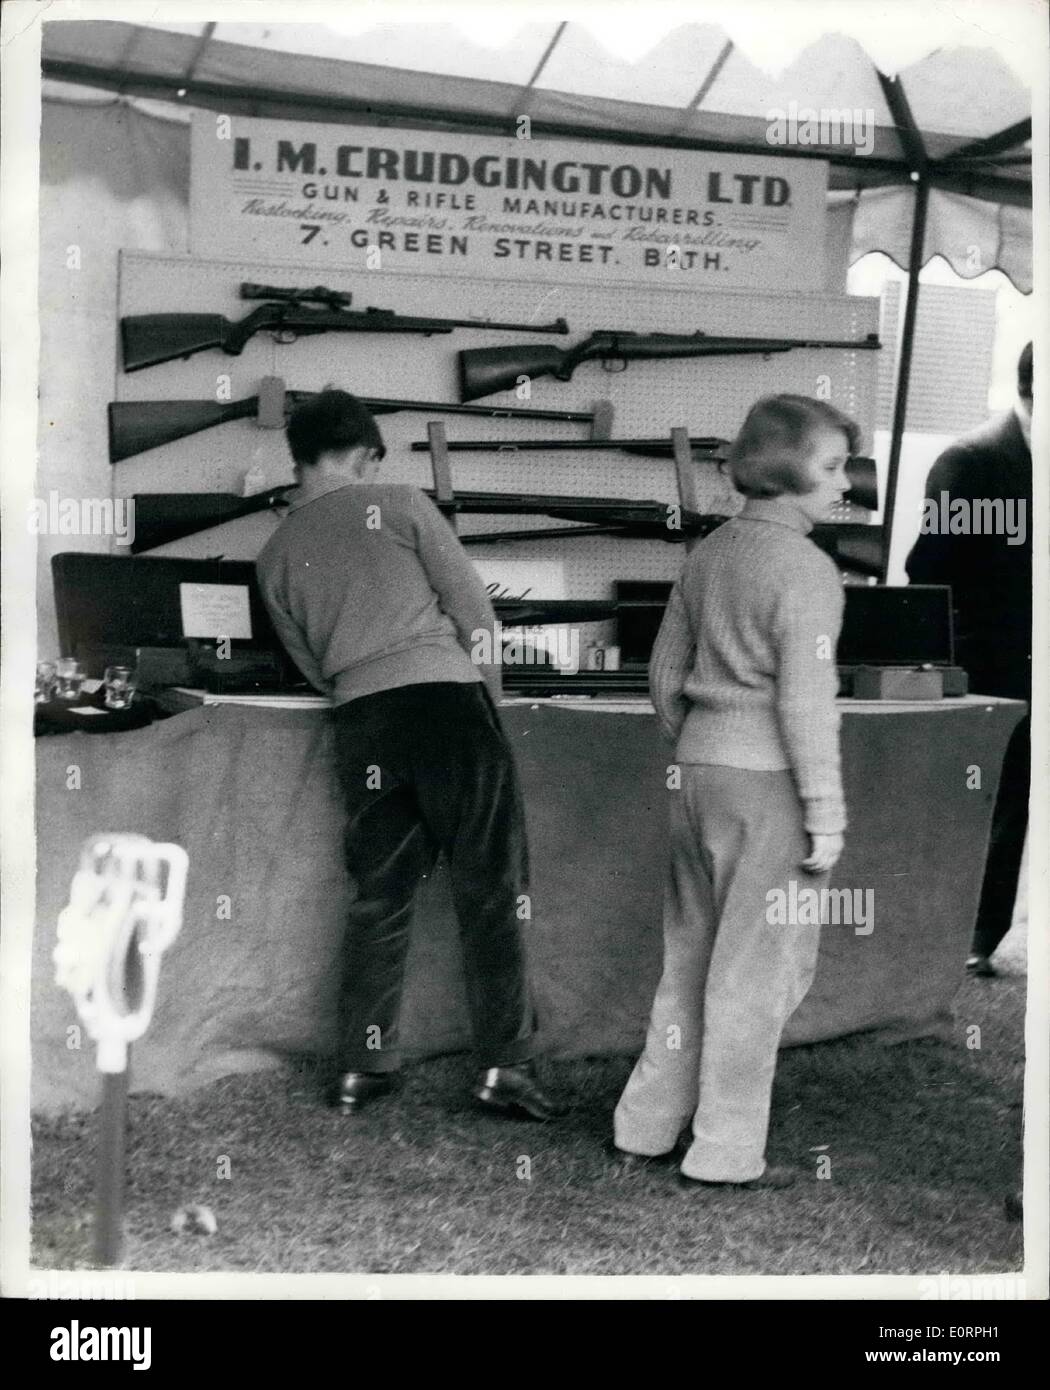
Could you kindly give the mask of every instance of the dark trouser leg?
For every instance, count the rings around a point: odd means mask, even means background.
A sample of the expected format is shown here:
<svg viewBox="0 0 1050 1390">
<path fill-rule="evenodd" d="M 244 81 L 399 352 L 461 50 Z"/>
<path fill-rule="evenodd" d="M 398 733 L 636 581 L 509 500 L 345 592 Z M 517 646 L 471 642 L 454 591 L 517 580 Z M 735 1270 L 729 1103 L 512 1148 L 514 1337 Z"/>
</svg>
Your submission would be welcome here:
<svg viewBox="0 0 1050 1390">
<path fill-rule="evenodd" d="M 391 1072 L 399 1067 L 398 1020 L 415 897 L 420 882 L 432 868 L 438 851 L 423 823 L 414 790 L 380 760 L 383 735 L 364 718 L 357 721 L 337 719 L 335 727 L 339 769 L 348 814 L 345 836 L 345 856 L 348 873 L 356 886 L 356 896 L 349 910 L 341 963 L 341 1071 Z"/>
<path fill-rule="evenodd" d="M 444 686 L 440 705 L 432 704 L 434 737 L 418 745 L 414 780 L 424 819 L 449 860 L 454 903 L 461 932 L 468 1001 L 479 1062 L 485 1067 L 515 1064 L 532 1056 L 533 1022 L 519 916 L 519 896 L 526 891 L 527 853 L 521 797 L 512 753 L 482 685 Z"/>
<path fill-rule="evenodd" d="M 1030 778 L 1030 719 L 1026 717 L 1013 733 L 1005 756 L 993 818 L 988 854 L 972 948 L 974 954 L 990 956 L 1011 927 L 1027 827 Z"/>
</svg>

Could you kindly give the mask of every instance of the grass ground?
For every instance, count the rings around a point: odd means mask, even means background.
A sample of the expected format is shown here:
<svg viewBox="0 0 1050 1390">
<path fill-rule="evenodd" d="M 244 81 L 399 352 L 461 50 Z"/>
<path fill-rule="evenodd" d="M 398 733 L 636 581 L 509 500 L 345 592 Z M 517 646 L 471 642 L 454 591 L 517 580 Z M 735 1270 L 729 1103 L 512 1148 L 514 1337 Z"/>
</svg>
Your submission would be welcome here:
<svg viewBox="0 0 1050 1390">
<path fill-rule="evenodd" d="M 549 1074 L 576 1105 L 570 1118 L 552 1127 L 518 1124 L 475 1113 L 468 1098 L 468 1059 L 434 1059 L 411 1069 L 404 1091 L 353 1120 L 318 1105 L 318 1072 L 309 1064 L 246 1078 L 230 1077 L 180 1100 L 138 1096 L 131 1101 L 125 1267 L 137 1270 L 506 1274 L 743 1274 L 965 1273 L 1016 1270 L 1022 1263 L 1021 1226 L 1004 1214 L 1004 1196 L 1020 1187 L 1024 976 L 1017 972 L 993 981 L 965 981 L 956 1000 L 956 1042 L 919 1041 L 888 1048 L 860 1037 L 786 1051 L 781 1058 L 774 1095 L 769 1159 L 799 1166 L 801 1181 L 785 1192 L 680 1194 L 669 1172 L 622 1175 L 603 1153 L 613 1107 L 630 1070 L 631 1058 L 583 1059 L 549 1065 Z M 94 1164 L 94 1115 L 71 1114 L 35 1122 L 33 1262 L 37 1268 L 70 1268 L 88 1260 Z M 174 1235 L 169 1224 L 174 1209 L 190 1201 L 208 1204 L 219 1223 L 214 1236 Z M 980 1027 L 980 1049 L 966 1047 L 967 1028 Z"/>
</svg>

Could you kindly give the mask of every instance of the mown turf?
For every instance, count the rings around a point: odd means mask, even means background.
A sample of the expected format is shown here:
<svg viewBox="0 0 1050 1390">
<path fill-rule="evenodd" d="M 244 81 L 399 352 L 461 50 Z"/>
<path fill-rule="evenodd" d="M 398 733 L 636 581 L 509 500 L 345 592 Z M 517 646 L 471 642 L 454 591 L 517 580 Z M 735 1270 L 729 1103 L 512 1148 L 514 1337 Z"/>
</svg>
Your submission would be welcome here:
<svg viewBox="0 0 1050 1390">
<path fill-rule="evenodd" d="M 554 1126 L 518 1124 L 476 1113 L 469 1100 L 470 1063 L 464 1058 L 433 1060 L 410 1069 L 404 1091 L 351 1120 L 319 1105 L 320 1074 L 311 1063 L 247 1078 L 228 1078 L 180 1100 L 136 1096 L 130 1106 L 125 1268 L 142 1270 L 506 1274 L 800 1274 L 990 1272 L 1017 1269 L 1022 1263 L 1021 1225 L 1006 1218 L 1003 1198 L 1020 1187 L 1024 977 L 1015 974 L 992 982 L 965 981 L 956 1002 L 956 1042 L 919 1041 L 888 1048 L 858 1037 L 783 1052 L 774 1093 L 770 1159 L 799 1166 L 802 1179 L 787 1192 L 680 1194 L 669 1171 L 622 1175 L 603 1152 L 613 1108 L 631 1067 L 629 1057 L 552 1063 L 547 1072 L 575 1104 L 570 1118 Z M 95 1141 L 95 1116 L 75 1114 L 35 1121 L 33 1263 L 38 1268 L 71 1268 L 89 1260 Z M 215 1236 L 174 1235 L 168 1223 L 179 1205 L 207 1203 L 219 1223 Z M 967 1048 L 967 1027 L 981 1028 L 980 1049 Z"/>
</svg>

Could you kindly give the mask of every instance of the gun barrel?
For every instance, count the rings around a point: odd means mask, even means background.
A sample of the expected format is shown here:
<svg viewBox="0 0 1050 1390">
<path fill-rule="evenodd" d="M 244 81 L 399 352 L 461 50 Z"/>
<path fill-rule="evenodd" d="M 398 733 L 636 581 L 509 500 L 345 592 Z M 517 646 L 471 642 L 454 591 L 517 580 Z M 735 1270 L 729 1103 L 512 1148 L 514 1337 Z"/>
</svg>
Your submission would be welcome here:
<svg viewBox="0 0 1050 1390">
<path fill-rule="evenodd" d="M 808 347 L 853 350 L 881 350 L 883 346 L 877 333 L 869 333 L 863 339 L 827 340 L 808 341 L 797 345 Z"/>
<path fill-rule="evenodd" d="M 464 415 L 488 418 L 515 418 L 570 422 L 591 423 L 594 418 L 593 412 L 564 410 L 519 408 L 488 405 L 360 397 L 360 401 L 375 414 L 384 414 L 404 412 Z M 423 444 L 422 448 L 428 448 L 429 444 Z M 450 441 L 449 448 L 455 447 Z"/>
<path fill-rule="evenodd" d="M 566 318 L 559 318 L 547 324 L 527 323 L 512 323 L 494 320 L 468 319 L 446 320 L 457 327 L 477 329 L 487 331 L 508 331 L 534 333 L 544 333 L 565 336 L 570 332 Z"/>
<path fill-rule="evenodd" d="M 394 310 L 372 306 L 363 310 L 347 311 L 337 308 L 332 309 L 330 318 L 325 317 L 325 310 L 314 310 L 317 326 L 313 331 L 321 331 L 342 326 L 370 331 L 422 333 L 426 335 L 438 333 L 445 334 L 464 328 L 486 331 L 505 331 L 543 333 L 564 335 L 569 331 L 567 323 L 563 318 L 547 324 L 527 324 L 469 318 L 451 318 L 402 315 Z M 288 324 L 291 331 L 299 331 L 294 319 Z"/>
<path fill-rule="evenodd" d="M 242 282 L 239 291 L 241 300 L 267 300 L 289 304 L 313 304 L 333 308 L 348 308 L 352 302 L 352 294 L 321 286 L 305 289 L 264 285 L 252 282 Z M 471 328 L 486 331 L 511 331 L 567 335 L 570 330 L 567 322 L 562 316 L 550 323 L 514 323 L 476 317 L 465 318 L 435 319 L 447 326 L 448 331 L 454 328 Z M 396 311 L 379 308 L 367 308 L 364 313 L 397 317 Z"/>
<path fill-rule="evenodd" d="M 574 521 L 587 520 L 619 526 L 636 524 L 651 528 L 654 535 L 666 530 L 668 539 L 684 539 L 705 521 L 703 515 L 654 500 L 517 493 L 464 491 L 456 493 L 451 499 L 437 503 L 443 511 L 500 515 L 542 515 Z M 436 497 L 433 489 L 424 489 L 430 497 Z M 679 524 L 669 525 L 672 518 Z"/>
<path fill-rule="evenodd" d="M 642 612 L 663 611 L 667 603 L 662 599 L 604 600 L 495 599 L 492 605 L 503 627 L 532 626 L 563 623 L 581 623 L 605 621 L 622 612 L 638 611 Z"/>
<path fill-rule="evenodd" d="M 482 452 L 511 453 L 535 451 L 617 450 L 644 456 L 673 457 L 673 446 L 670 438 L 640 438 L 636 439 L 526 440 L 499 440 L 447 441 L 448 452 Z M 689 442 L 693 450 L 706 452 L 730 447 L 730 441 L 715 437 L 691 437 Z M 416 441 L 410 445 L 412 452 L 427 452 L 430 448 L 429 441 Z"/>
<path fill-rule="evenodd" d="M 585 496 L 476 491 L 460 491 L 446 505 L 452 510 L 468 513 L 495 514 L 522 514 L 553 515 L 557 512 L 583 517 L 591 513 L 629 512 L 633 515 L 666 515 L 669 508 L 655 501 L 619 498 L 598 498 Z M 423 489 L 431 496 L 435 495 L 433 489 Z"/>
<path fill-rule="evenodd" d="M 471 533 L 460 535 L 459 540 L 465 546 L 514 542 L 532 542 L 553 539 L 559 540 L 578 537 L 613 535 L 623 537 L 633 535 L 632 528 L 626 524 L 596 524 L 594 525 L 568 526 L 555 528 L 547 527 L 522 530 Z"/>
</svg>

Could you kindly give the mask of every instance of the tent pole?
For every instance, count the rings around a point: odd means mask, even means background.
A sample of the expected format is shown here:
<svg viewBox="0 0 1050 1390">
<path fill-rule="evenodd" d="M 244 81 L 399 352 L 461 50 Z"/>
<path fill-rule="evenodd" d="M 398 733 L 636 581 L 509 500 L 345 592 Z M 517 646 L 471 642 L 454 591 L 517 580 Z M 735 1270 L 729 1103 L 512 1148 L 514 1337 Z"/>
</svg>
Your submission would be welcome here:
<svg viewBox="0 0 1050 1390">
<path fill-rule="evenodd" d="M 948 166 L 961 159 L 981 158 L 992 159 L 997 155 L 1030 141 L 1032 136 L 1032 118 L 1026 118 L 990 136 L 967 143 L 943 158 L 941 164 Z M 1031 156 L 1026 157 L 1029 161 Z"/>
<path fill-rule="evenodd" d="M 905 312 L 902 331 L 887 479 L 883 531 L 883 554 L 879 582 L 885 585 L 888 576 L 901 454 L 906 421 L 907 404 L 920 285 L 919 281 L 927 218 L 929 184 L 923 172 L 916 185 L 910 250 Z"/>
<path fill-rule="evenodd" d="M 43 76 L 51 80 L 115 91 L 177 105 L 262 118 L 307 120 L 348 125 L 386 125 L 418 131 L 507 135 L 507 118 L 496 113 L 459 113 L 443 109 L 331 97 L 315 93 L 275 92 L 273 88 L 236 87 L 177 76 L 95 68 L 91 65 L 43 58 L 40 65 Z M 640 132 L 609 131 L 601 127 L 543 120 L 532 122 L 533 138 L 559 138 L 637 146 L 733 153 L 754 155 L 756 144 Z M 900 182 L 907 181 L 907 167 L 898 159 L 847 153 L 844 148 L 779 146 L 776 158 L 824 161 L 837 167 L 884 172 Z M 178 89 L 185 89 L 185 97 L 175 99 Z"/>
<path fill-rule="evenodd" d="M 889 570 L 901 454 L 906 422 L 907 404 L 919 294 L 919 282 L 925 238 L 931 171 L 923 137 L 916 123 L 899 76 L 891 79 L 876 68 L 876 74 L 894 122 L 903 153 L 911 167 L 911 178 L 916 187 L 908 268 L 907 294 L 897 377 L 883 525 L 883 543 L 879 582 L 886 584 Z"/>
</svg>

